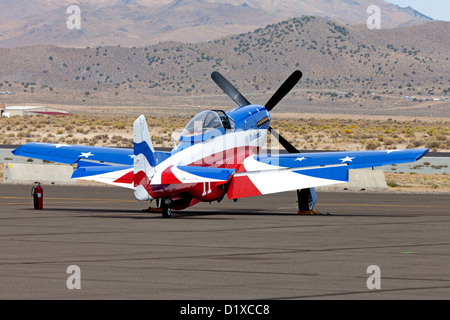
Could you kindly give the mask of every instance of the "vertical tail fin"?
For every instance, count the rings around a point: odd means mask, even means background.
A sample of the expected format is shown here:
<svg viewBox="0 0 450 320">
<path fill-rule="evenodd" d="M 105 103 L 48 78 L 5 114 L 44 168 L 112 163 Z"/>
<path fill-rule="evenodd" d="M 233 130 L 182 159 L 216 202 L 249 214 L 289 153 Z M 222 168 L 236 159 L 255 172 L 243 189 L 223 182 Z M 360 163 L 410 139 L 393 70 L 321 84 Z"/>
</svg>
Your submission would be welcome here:
<svg viewBox="0 0 450 320">
<path fill-rule="evenodd" d="M 144 115 L 142 115 L 136 119 L 133 125 L 134 165 L 134 185 L 136 189 L 134 193 L 137 200 L 144 201 L 152 199 L 147 190 L 151 179 L 155 171 L 154 168 L 157 164 L 155 151 L 152 144 L 151 139 L 146 120 Z"/>
</svg>

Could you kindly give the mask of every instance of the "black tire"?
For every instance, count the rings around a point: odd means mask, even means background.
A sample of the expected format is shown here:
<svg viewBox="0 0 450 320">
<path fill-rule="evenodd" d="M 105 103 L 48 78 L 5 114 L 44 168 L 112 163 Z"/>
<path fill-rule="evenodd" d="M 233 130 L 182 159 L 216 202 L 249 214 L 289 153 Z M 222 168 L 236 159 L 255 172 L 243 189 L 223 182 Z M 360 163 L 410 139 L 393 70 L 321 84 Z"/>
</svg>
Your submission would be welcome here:
<svg viewBox="0 0 450 320">
<path fill-rule="evenodd" d="M 310 190 L 311 189 L 300 189 L 302 190 L 297 190 L 298 198 L 298 203 L 299 211 L 312 211 L 314 207 L 314 204 Z"/>
<path fill-rule="evenodd" d="M 162 207 L 162 214 L 163 218 L 170 218 L 172 213 L 172 209 L 171 209 L 170 205 L 166 204 L 163 204 Z"/>
</svg>

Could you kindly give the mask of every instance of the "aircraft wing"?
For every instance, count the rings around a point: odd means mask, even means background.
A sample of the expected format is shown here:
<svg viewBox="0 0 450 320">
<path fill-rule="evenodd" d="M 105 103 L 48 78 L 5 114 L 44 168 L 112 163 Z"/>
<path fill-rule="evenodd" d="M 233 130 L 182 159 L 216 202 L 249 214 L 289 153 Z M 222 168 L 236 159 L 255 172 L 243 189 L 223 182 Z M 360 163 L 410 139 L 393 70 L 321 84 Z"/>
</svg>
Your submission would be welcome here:
<svg viewBox="0 0 450 320">
<path fill-rule="evenodd" d="M 28 143 L 12 151 L 14 155 L 62 163 L 69 164 L 73 164 L 80 160 L 109 163 L 114 164 L 133 165 L 133 149 L 86 146 L 61 144 L 39 143 Z"/>
<path fill-rule="evenodd" d="M 348 169 L 368 168 L 385 165 L 404 163 L 417 161 L 427 153 L 429 149 L 409 149 L 407 150 L 397 150 L 334 152 L 300 153 L 275 155 L 252 155 L 244 160 L 242 169 L 233 176 L 228 189 L 228 197 L 232 199 L 288 191 L 322 186 L 345 182 L 348 182 Z"/>
<path fill-rule="evenodd" d="M 171 166 L 161 172 L 156 172 L 151 179 L 151 185 L 172 184 L 194 183 L 211 182 L 219 182 L 223 184 L 229 180 L 236 170 L 232 169 L 225 169 L 208 167 L 186 166 Z M 134 175 L 133 166 L 121 165 L 107 166 L 89 165 L 84 167 L 84 163 L 79 163 L 79 165 L 72 175 L 72 179 L 77 179 L 94 181 L 118 186 L 133 189 L 135 189 L 134 182 Z"/>
</svg>

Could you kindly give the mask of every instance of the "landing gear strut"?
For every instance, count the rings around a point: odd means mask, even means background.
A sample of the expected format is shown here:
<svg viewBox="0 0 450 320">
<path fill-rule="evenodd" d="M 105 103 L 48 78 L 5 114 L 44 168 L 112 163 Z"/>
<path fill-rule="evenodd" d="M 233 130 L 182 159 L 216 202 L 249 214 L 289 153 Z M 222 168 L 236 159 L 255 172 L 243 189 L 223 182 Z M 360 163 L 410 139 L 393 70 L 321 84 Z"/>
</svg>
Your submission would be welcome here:
<svg viewBox="0 0 450 320">
<path fill-rule="evenodd" d="M 317 195 L 314 188 L 310 188 L 306 189 L 303 189 L 297 190 L 298 206 L 298 214 L 317 214 L 318 212 L 314 210 L 314 206 L 317 198 Z"/>
</svg>

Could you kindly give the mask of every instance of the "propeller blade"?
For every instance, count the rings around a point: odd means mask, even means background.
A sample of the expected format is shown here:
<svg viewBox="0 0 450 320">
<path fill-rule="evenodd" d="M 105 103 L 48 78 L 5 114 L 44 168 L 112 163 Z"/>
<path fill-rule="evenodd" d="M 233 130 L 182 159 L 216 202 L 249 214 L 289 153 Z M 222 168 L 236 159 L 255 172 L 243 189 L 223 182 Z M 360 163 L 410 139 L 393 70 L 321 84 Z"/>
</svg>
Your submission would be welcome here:
<svg viewBox="0 0 450 320">
<path fill-rule="evenodd" d="M 226 79 L 226 78 L 216 71 L 215 71 L 210 75 L 213 80 L 223 91 L 226 94 L 234 101 L 240 106 L 248 105 L 252 104 Z"/>
<path fill-rule="evenodd" d="M 283 137 L 275 130 L 271 127 L 269 125 L 269 131 L 289 153 L 300 153 L 292 144 Z"/>
<path fill-rule="evenodd" d="M 285 95 L 291 91 L 294 86 L 298 83 L 302 76 L 302 72 L 299 70 L 295 70 L 289 77 L 280 87 L 274 94 L 266 104 L 265 107 L 268 111 L 270 111 L 283 99 Z"/>
</svg>

